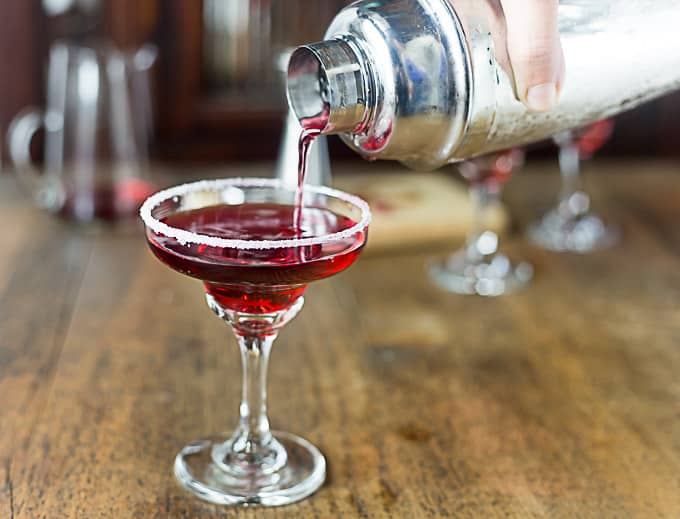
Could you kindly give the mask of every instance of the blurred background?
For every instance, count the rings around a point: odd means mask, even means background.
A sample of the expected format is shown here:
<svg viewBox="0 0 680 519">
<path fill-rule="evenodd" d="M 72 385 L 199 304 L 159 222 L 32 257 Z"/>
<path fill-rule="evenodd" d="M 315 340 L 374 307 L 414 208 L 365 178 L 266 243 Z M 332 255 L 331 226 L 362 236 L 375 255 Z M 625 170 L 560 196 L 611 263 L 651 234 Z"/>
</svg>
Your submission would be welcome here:
<svg viewBox="0 0 680 519">
<path fill-rule="evenodd" d="M 4 136 L 13 117 L 27 106 L 45 106 L 49 49 L 58 40 L 82 41 L 93 38 L 111 40 L 119 49 L 134 50 L 149 42 L 157 47 L 158 55 L 151 71 L 153 128 L 150 150 L 152 159 L 169 163 L 214 163 L 273 160 L 278 152 L 286 107 L 280 56 L 285 49 L 300 43 L 319 40 L 332 17 L 347 2 L 343 0 L 127 0 L 1 0 L 0 5 L 0 130 Z M 613 137 L 600 152 L 604 155 L 665 156 L 680 155 L 680 94 L 676 93 L 618 118 Z M 332 160 L 359 160 L 334 138 L 330 144 Z M 43 149 L 38 136 L 33 145 L 37 159 Z M 531 152 L 548 154 L 552 145 Z M 3 158 L 7 157 L 6 142 L 3 138 Z"/>
</svg>

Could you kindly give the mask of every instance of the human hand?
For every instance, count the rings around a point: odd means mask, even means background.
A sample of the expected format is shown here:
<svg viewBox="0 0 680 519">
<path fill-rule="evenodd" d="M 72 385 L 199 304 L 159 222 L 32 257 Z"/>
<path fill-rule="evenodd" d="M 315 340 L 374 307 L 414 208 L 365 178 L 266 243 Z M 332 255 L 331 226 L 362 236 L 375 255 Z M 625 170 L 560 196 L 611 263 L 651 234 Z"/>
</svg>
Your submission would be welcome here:
<svg viewBox="0 0 680 519">
<path fill-rule="evenodd" d="M 500 0 L 506 20 L 508 54 L 515 79 L 517 96 L 529 109 L 540 112 L 549 110 L 556 104 L 565 74 L 565 64 L 557 22 L 557 12 L 558 0 Z"/>
</svg>

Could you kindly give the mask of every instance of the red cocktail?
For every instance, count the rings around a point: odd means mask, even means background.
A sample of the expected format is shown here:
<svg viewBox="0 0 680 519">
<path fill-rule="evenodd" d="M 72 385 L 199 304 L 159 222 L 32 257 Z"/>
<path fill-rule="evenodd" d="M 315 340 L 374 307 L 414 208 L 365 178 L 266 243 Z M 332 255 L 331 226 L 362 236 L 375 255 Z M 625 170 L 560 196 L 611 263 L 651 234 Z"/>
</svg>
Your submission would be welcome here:
<svg viewBox="0 0 680 519">
<path fill-rule="evenodd" d="M 270 431 L 266 411 L 266 367 L 271 346 L 277 334 L 302 308 L 304 291 L 309 283 L 341 272 L 355 262 L 366 242 L 370 213 L 367 204 L 358 198 L 329 188 L 307 186 L 302 189 L 304 206 L 296 206 L 296 189 L 274 180 L 260 179 L 227 179 L 214 181 L 203 181 L 172 188 L 152 196 L 142 207 L 141 214 L 147 228 L 147 238 L 152 251 L 161 261 L 175 270 L 204 281 L 208 306 L 232 327 L 239 341 L 244 369 L 244 381 L 239 425 L 233 434 L 216 436 L 187 445 L 175 459 L 175 474 L 182 484 L 201 498 L 220 504 L 259 504 L 272 506 L 291 503 L 310 495 L 324 482 L 325 460 L 319 451 L 306 440 L 290 434 Z"/>
<path fill-rule="evenodd" d="M 162 218 L 161 222 L 174 228 L 225 239 L 271 241 L 294 240 L 293 244 L 272 248 L 259 249 L 215 246 L 192 243 L 181 244 L 175 238 L 151 234 L 149 242 L 155 255 L 173 269 L 204 281 L 207 290 L 223 307 L 240 312 L 265 313 L 283 310 L 295 302 L 304 292 L 308 283 L 331 276 L 345 269 L 356 260 L 365 242 L 365 232 L 361 230 L 344 238 L 301 246 L 294 245 L 299 238 L 316 238 L 335 234 L 352 228 L 357 222 L 349 217 L 337 214 L 328 209 L 307 207 L 301 211 L 300 227 L 295 226 L 296 208 L 291 205 L 264 203 L 249 203 L 233 205 L 224 204 L 175 213 Z"/>
</svg>

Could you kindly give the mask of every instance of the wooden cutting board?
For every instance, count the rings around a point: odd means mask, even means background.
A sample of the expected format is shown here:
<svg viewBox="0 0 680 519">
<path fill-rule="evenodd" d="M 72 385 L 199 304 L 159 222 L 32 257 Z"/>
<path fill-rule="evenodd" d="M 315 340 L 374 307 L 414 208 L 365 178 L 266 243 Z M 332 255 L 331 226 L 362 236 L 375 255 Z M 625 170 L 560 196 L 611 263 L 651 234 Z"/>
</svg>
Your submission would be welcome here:
<svg viewBox="0 0 680 519">
<path fill-rule="evenodd" d="M 451 248 L 462 242 L 470 228 L 473 215 L 472 205 L 465 185 L 457 180 L 454 174 L 433 173 L 393 172 L 385 173 L 368 171 L 338 175 L 334 179 L 334 185 L 340 189 L 360 196 L 369 202 L 373 214 L 367 250 L 375 252 L 387 250 L 451 244 Z M 491 209 L 486 216 L 492 230 L 500 232 L 506 229 L 509 221 L 506 209 L 500 204 Z"/>
</svg>

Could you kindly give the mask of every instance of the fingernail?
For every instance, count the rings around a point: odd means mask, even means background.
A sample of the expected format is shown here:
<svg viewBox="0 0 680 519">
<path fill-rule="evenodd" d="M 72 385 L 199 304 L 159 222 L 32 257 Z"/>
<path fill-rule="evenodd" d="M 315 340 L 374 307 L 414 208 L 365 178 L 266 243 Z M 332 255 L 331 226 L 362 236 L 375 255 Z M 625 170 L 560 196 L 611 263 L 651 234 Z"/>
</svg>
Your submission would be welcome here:
<svg viewBox="0 0 680 519">
<path fill-rule="evenodd" d="M 549 110 L 556 104 L 557 98 L 557 87 L 555 83 L 544 83 L 529 88 L 527 94 L 527 105 L 532 111 L 544 112 Z"/>
</svg>

